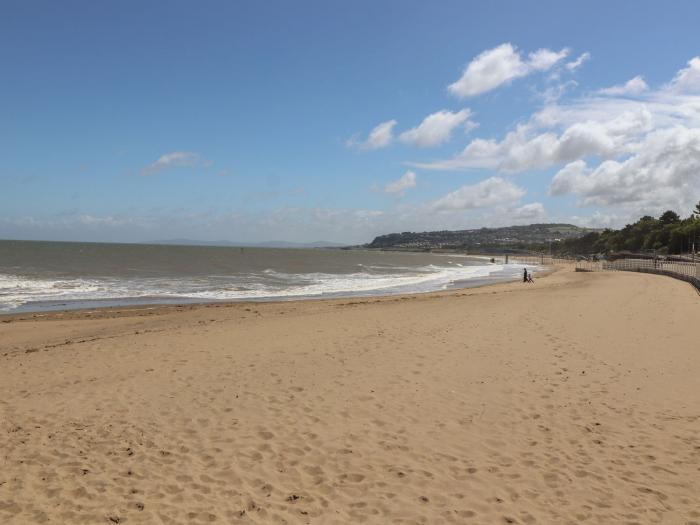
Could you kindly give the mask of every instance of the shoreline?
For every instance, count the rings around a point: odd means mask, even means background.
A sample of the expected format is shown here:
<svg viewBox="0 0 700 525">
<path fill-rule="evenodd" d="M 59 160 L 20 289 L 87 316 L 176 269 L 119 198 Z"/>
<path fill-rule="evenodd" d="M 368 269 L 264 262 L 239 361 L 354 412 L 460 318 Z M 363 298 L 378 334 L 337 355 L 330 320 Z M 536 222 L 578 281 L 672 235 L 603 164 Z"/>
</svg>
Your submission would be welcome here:
<svg viewBox="0 0 700 525">
<path fill-rule="evenodd" d="M 206 325 L 217 322 L 220 316 L 226 316 L 227 321 L 246 322 L 256 320 L 287 317 L 299 310 L 306 312 L 323 312 L 331 309 L 351 307 L 369 307 L 410 303 L 421 303 L 486 295 L 501 294 L 534 289 L 537 285 L 526 285 L 520 281 L 509 281 L 492 283 L 474 287 L 405 294 L 352 297 L 318 298 L 303 300 L 265 301 L 256 302 L 240 301 L 162 305 L 142 305 L 60 310 L 55 311 L 0 315 L 0 341 L 4 330 L 12 330 L 13 326 L 27 327 L 27 331 L 21 330 L 19 340 L 8 342 L 4 348 L 0 344 L 0 357 L 6 357 L 13 354 L 46 351 L 56 348 L 87 343 L 133 335 L 137 336 L 160 331 L 160 325 L 172 322 Z M 541 270 L 537 282 L 541 286 L 557 286 L 551 279 L 574 274 L 573 267 L 559 265 Z M 36 339 L 35 332 L 31 327 L 45 325 L 52 326 L 49 339 L 40 343 L 28 343 Z"/>
<path fill-rule="evenodd" d="M 467 286 L 454 285 L 442 290 L 423 291 L 367 294 L 361 293 L 345 295 L 341 294 L 327 297 L 309 296 L 297 296 L 286 299 L 277 297 L 268 299 L 228 300 L 208 301 L 179 301 L 175 299 L 171 302 L 149 302 L 130 304 L 119 304 L 99 306 L 80 306 L 72 308 L 49 308 L 38 310 L 29 310 L 0 312 L 0 323 L 6 323 L 21 320 L 58 317 L 64 317 L 71 312 L 87 314 L 97 314 L 101 312 L 114 312 L 151 310 L 155 309 L 172 310 L 192 309 L 192 307 L 222 307 L 242 305 L 279 304 L 303 302 L 345 300 L 350 299 L 398 298 L 406 296 L 449 293 L 464 290 L 519 283 L 516 279 L 509 280 L 485 277 L 481 277 L 471 280 L 459 281 L 465 283 L 471 283 Z M 533 276 L 540 279 L 557 271 L 559 267 L 565 267 L 566 265 L 542 266 L 533 272 Z M 86 299 L 78 304 L 83 304 L 90 301 Z"/>
</svg>

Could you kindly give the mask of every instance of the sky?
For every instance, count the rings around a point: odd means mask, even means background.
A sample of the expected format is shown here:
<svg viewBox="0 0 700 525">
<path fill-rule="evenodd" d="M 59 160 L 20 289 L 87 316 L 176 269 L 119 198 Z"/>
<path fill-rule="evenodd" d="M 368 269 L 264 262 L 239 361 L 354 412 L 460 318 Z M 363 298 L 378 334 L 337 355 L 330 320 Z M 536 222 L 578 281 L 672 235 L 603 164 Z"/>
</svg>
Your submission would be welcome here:
<svg viewBox="0 0 700 525">
<path fill-rule="evenodd" d="M 125 242 L 171 239 L 363 243 L 382 233 L 563 221 L 589 227 L 619 227 L 648 213 L 655 216 L 670 208 L 687 217 L 700 199 L 700 6 L 699 2 L 419 1 L 148 1 L 3 1 L 0 22 L 0 238 Z"/>
</svg>

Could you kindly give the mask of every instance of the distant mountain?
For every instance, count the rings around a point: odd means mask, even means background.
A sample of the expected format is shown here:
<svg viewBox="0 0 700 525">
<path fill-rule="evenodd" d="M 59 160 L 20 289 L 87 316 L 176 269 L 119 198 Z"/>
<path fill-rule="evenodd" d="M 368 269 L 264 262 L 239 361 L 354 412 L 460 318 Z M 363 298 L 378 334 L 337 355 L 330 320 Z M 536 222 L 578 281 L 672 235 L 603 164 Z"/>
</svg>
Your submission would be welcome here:
<svg viewBox="0 0 700 525">
<path fill-rule="evenodd" d="M 324 241 L 319 241 L 307 243 L 300 243 L 284 241 L 268 241 L 256 243 L 228 241 L 229 240 L 205 241 L 189 239 L 177 238 L 175 239 L 159 240 L 149 241 L 142 244 L 178 245 L 191 246 L 211 246 L 234 247 L 257 247 L 280 248 L 321 248 L 342 247 L 347 244 Z"/>
<path fill-rule="evenodd" d="M 513 226 L 497 228 L 485 228 L 466 230 L 448 231 L 411 232 L 395 233 L 378 236 L 365 247 L 372 248 L 395 249 L 466 249 L 476 251 L 486 251 L 496 249 L 526 249 L 530 247 L 560 240 L 579 238 L 595 230 L 584 228 L 569 224 L 533 224 L 525 226 Z"/>
</svg>

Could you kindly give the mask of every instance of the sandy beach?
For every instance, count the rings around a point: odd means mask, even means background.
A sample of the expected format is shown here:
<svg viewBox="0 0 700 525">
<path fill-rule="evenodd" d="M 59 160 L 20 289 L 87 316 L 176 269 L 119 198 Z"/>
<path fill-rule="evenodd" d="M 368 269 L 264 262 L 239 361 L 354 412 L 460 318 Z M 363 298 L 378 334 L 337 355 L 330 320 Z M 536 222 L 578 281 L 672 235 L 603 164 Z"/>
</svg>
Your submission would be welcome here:
<svg viewBox="0 0 700 525">
<path fill-rule="evenodd" d="M 659 276 L 627 273 L 585 274 L 562 268 L 531 285 L 516 283 L 442 293 L 366 299 L 132 308 L 0 316 L 0 524 L 49 523 L 405 523 L 700 524 L 700 297 L 689 284 Z"/>
</svg>

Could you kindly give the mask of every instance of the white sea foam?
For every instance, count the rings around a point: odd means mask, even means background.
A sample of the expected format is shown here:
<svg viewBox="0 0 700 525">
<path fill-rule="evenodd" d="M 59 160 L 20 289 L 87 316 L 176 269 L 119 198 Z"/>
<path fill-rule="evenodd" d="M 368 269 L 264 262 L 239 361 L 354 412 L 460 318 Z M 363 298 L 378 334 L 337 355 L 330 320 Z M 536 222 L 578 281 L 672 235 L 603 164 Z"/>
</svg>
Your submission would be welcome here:
<svg viewBox="0 0 700 525">
<path fill-rule="evenodd" d="M 32 278 L 15 275 L 0 274 L 0 311 L 10 311 L 28 304 L 57 303 L 67 306 L 71 303 L 97 300 L 152 299 L 175 300 L 179 298 L 198 301 L 217 300 L 258 300 L 306 297 L 361 295 L 380 293 L 418 292 L 444 289 L 458 282 L 494 276 L 513 278 L 518 275 L 521 267 L 492 264 L 464 266 L 458 264 L 449 266 L 402 267 L 374 265 L 362 266 L 358 272 L 345 274 L 317 273 L 282 273 L 270 268 L 256 274 L 220 275 L 174 278 L 126 278 L 60 279 Z"/>
<path fill-rule="evenodd" d="M 88 280 L 34 279 L 29 279 L 14 275 L 6 275 L 0 274 L 0 311 L 10 310 L 28 302 L 62 298 L 67 297 L 79 299 L 81 296 L 88 297 L 96 293 L 99 289 L 98 285 Z"/>
</svg>

